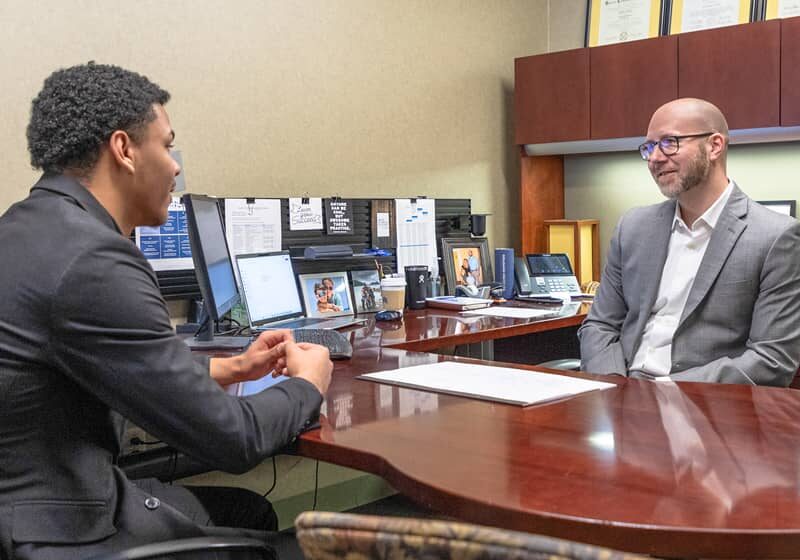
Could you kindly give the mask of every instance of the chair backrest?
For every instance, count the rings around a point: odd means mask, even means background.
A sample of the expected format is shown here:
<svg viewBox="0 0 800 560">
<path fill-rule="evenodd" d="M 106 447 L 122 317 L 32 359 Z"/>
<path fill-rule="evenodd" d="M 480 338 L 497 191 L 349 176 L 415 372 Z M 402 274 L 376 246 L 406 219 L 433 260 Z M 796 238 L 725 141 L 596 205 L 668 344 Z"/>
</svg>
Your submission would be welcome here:
<svg viewBox="0 0 800 560">
<path fill-rule="evenodd" d="M 138 546 L 130 549 L 92 557 L 88 560 L 125 560 L 168 559 L 202 559 L 206 558 L 221 559 L 264 559 L 272 560 L 276 557 L 273 549 L 263 542 L 252 538 L 236 537 L 197 537 L 193 538 L 178 539 Z"/>
<path fill-rule="evenodd" d="M 517 560 L 623 560 L 646 559 L 644 557 L 579 543 L 542 536 L 457 522 L 422 519 L 386 517 L 320 512 L 304 512 L 295 521 L 296 535 L 307 560 L 330 560 L 348 556 L 379 560 L 394 558 L 452 559 L 477 558 L 484 560 L 512 559 Z"/>
</svg>

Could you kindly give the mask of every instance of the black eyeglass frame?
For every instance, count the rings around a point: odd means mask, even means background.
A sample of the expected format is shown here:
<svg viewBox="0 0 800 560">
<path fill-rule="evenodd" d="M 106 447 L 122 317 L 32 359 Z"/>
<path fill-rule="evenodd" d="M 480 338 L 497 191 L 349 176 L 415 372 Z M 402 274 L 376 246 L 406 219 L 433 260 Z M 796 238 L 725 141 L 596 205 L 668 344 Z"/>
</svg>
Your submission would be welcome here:
<svg viewBox="0 0 800 560">
<path fill-rule="evenodd" d="M 645 142 L 638 147 L 639 153 L 643 160 L 648 161 L 657 146 L 664 156 L 669 156 L 677 154 L 680 148 L 680 140 L 688 138 L 697 138 L 705 136 L 709 136 L 718 133 L 715 131 L 708 132 L 682 135 L 674 135 L 666 136 L 656 141 L 649 141 Z M 669 150 L 671 150 L 671 140 L 674 141 L 675 151 L 666 151 L 664 141 L 670 141 L 667 145 Z"/>
</svg>

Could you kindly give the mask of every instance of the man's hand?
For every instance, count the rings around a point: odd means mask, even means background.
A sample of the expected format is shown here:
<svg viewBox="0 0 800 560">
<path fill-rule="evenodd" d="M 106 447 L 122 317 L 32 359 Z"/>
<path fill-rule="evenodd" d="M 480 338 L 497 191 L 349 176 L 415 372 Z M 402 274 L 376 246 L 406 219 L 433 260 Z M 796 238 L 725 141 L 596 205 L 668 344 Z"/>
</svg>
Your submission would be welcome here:
<svg viewBox="0 0 800 560">
<path fill-rule="evenodd" d="M 299 343 L 289 342 L 284 345 L 286 361 L 286 367 L 283 373 L 291 377 L 298 377 L 312 383 L 324 397 L 330 384 L 333 365 L 329 357 L 329 350 L 323 346 L 307 343 Z"/>
<path fill-rule="evenodd" d="M 210 374 L 220 385 L 224 386 L 234 383 L 258 379 L 269 373 L 278 376 L 286 369 L 286 344 L 294 342 L 290 330 L 272 330 L 263 332 L 256 340 L 255 339 L 244 353 L 228 358 L 212 358 L 210 362 Z"/>
</svg>

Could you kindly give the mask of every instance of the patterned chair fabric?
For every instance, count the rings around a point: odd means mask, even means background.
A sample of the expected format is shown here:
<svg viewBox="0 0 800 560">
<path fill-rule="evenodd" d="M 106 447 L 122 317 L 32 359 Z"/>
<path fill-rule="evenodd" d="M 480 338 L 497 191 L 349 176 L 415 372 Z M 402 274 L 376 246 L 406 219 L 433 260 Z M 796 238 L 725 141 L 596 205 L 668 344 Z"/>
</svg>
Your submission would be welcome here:
<svg viewBox="0 0 800 560">
<path fill-rule="evenodd" d="M 320 512 L 304 512 L 295 520 L 295 527 L 298 540 L 307 560 L 330 560 L 334 559 L 359 560 L 403 560 L 407 559 L 446 560 L 535 560 L 644 560 L 644 557 L 574 542 L 537 535 L 510 531 L 458 522 Z"/>
</svg>

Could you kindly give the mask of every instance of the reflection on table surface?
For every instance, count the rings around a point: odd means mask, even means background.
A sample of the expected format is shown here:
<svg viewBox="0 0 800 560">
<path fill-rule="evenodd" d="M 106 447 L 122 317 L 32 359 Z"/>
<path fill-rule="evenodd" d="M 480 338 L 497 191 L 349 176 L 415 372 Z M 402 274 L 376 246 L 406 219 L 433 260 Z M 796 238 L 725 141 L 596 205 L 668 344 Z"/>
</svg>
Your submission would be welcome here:
<svg viewBox="0 0 800 560">
<path fill-rule="evenodd" d="M 692 383 L 656 383 L 613 376 L 600 378 L 618 384 L 614 389 L 590 393 L 556 403 L 524 408 L 396 387 L 355 379 L 356 375 L 421 362 L 454 359 L 375 345 L 352 361 L 337 363 L 321 429 L 301 437 L 301 454 L 379 474 L 400 491 L 424 505 L 473 522 L 547 534 L 657 555 L 686 556 L 793 557 L 800 548 L 800 392 L 786 389 Z M 366 329 L 353 343 L 371 341 Z"/>
<path fill-rule="evenodd" d="M 587 315 L 590 303 L 567 303 L 560 309 L 558 317 L 543 319 L 523 319 L 466 315 L 459 312 L 429 308 L 421 310 L 406 310 L 400 321 L 375 322 L 374 316 L 368 315 L 368 323 L 363 327 L 344 332 L 349 336 L 357 336 L 361 338 L 372 337 L 377 345 L 421 351 L 429 351 L 441 347 L 534 333 L 579 325 Z"/>
</svg>

